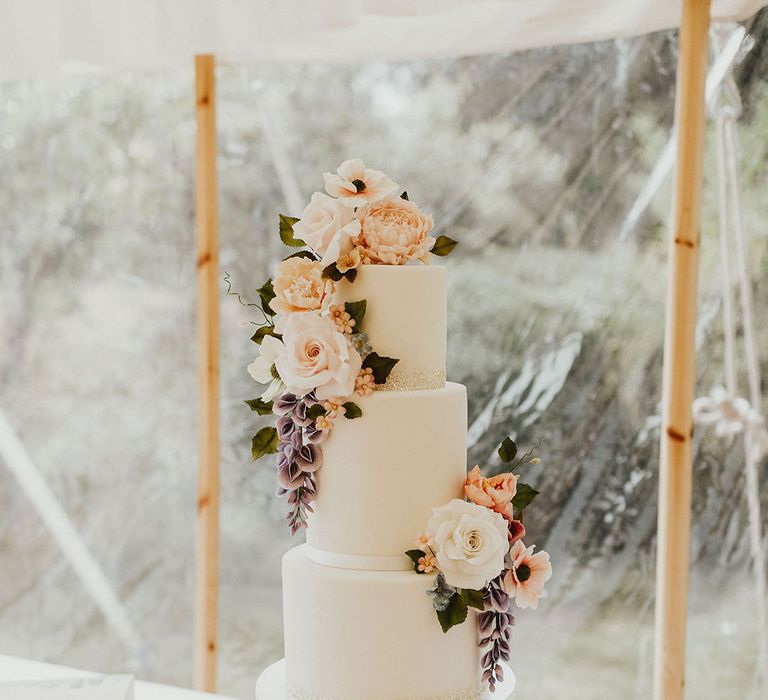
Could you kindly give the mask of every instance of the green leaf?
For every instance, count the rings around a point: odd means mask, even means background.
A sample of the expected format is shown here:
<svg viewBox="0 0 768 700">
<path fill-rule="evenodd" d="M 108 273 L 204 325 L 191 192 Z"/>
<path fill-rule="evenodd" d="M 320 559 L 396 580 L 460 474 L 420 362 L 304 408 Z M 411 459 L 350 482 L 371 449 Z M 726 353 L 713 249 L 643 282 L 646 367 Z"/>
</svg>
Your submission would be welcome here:
<svg viewBox="0 0 768 700">
<path fill-rule="evenodd" d="M 409 199 L 407 191 L 402 191 L 404 192 L 400 195 L 401 199 L 408 201 L 409 201 Z"/>
<path fill-rule="evenodd" d="M 442 611 L 436 611 L 437 616 L 442 628 L 443 632 L 447 633 L 450 628 L 454 626 L 462 623 L 466 620 L 468 611 L 467 604 L 459 593 L 455 592 L 451 597 L 448 605 L 446 609 Z"/>
<path fill-rule="evenodd" d="M 255 412 L 259 415 L 268 415 L 272 413 L 273 407 L 273 402 L 266 402 L 261 399 L 254 399 L 252 400 L 245 400 L 244 403 L 249 406 L 250 409 Z"/>
<path fill-rule="evenodd" d="M 344 276 L 338 269 L 334 262 L 323 269 L 322 274 L 322 278 L 330 279 L 336 282 L 340 281 Z"/>
<path fill-rule="evenodd" d="M 443 257 L 451 253 L 458 243 L 458 242 L 444 235 L 438 236 L 434 245 L 430 252 L 435 255 Z"/>
<path fill-rule="evenodd" d="M 276 453 L 278 446 L 278 437 L 276 427 L 265 427 L 258 431 L 252 439 L 252 459 L 257 460 L 266 455 Z"/>
<path fill-rule="evenodd" d="M 279 233 L 281 240 L 285 245 L 293 247 L 302 247 L 306 245 L 306 243 L 300 239 L 294 238 L 293 228 L 294 224 L 298 222 L 298 218 L 286 216 L 287 215 L 279 214 Z"/>
<path fill-rule="evenodd" d="M 325 408 L 320 402 L 309 407 L 306 412 L 307 417 L 312 419 L 314 422 L 318 417 L 326 415 L 327 412 Z"/>
<path fill-rule="evenodd" d="M 516 443 L 508 436 L 506 436 L 498 450 L 498 454 L 502 462 L 509 464 L 515 459 L 518 449 Z"/>
<path fill-rule="evenodd" d="M 345 418 L 349 419 L 353 419 L 358 418 L 362 416 L 362 412 L 360 408 L 356 403 L 350 401 L 343 404 L 343 406 L 345 409 Z"/>
<path fill-rule="evenodd" d="M 416 549 L 412 549 L 405 552 L 406 555 L 410 558 L 413 563 L 414 571 L 419 574 L 424 574 L 424 572 L 418 570 L 418 564 L 419 558 L 424 557 L 424 551 Z"/>
<path fill-rule="evenodd" d="M 521 512 L 530 504 L 539 493 L 539 492 L 526 483 L 518 483 L 517 486 L 516 494 L 512 501 L 512 505 L 515 513 L 519 514 Z"/>
<path fill-rule="evenodd" d="M 365 315 L 367 306 L 367 301 L 364 299 L 353 302 L 346 302 L 344 306 L 346 311 L 355 322 L 353 329 L 352 329 L 355 334 L 362 330 L 362 321 Z"/>
<path fill-rule="evenodd" d="M 305 258 L 313 260 L 318 260 L 317 256 L 312 251 L 308 250 L 302 250 L 291 254 L 282 259 L 284 261 L 293 258 Z"/>
<path fill-rule="evenodd" d="M 343 272 L 343 277 L 347 279 L 350 283 L 354 282 L 358 274 L 358 270 L 355 268 L 349 268 L 344 274 Z"/>
<path fill-rule="evenodd" d="M 386 382 L 387 378 L 394 367 L 399 361 L 399 359 L 379 356 L 376 352 L 371 352 L 365 359 L 362 364 L 362 368 L 371 368 L 373 372 L 374 380 L 376 384 L 382 384 Z"/>
<path fill-rule="evenodd" d="M 250 339 L 257 344 L 261 344 L 265 336 L 270 335 L 280 340 L 283 338 L 280 334 L 275 333 L 275 327 L 272 325 L 265 325 L 257 329 L 257 330 Z"/>
<path fill-rule="evenodd" d="M 482 611 L 484 609 L 483 596 L 483 592 L 479 590 L 467 589 L 460 589 L 460 595 L 468 607 L 471 607 Z"/>
<path fill-rule="evenodd" d="M 268 304 L 277 296 L 274 291 L 272 279 L 270 278 L 258 289 L 256 290 L 261 300 L 261 306 L 266 315 L 274 316 L 276 314 Z"/>
</svg>

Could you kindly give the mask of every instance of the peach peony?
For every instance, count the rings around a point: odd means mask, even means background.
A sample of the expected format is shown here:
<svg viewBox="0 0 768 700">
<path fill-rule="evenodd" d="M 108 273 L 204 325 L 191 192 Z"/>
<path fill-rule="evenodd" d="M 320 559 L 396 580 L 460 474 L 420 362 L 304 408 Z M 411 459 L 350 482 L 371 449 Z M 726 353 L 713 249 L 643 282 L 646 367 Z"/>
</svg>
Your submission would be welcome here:
<svg viewBox="0 0 768 700">
<path fill-rule="evenodd" d="M 539 598 L 545 595 L 544 590 L 544 584 L 552 577 L 552 569 L 549 554 L 543 551 L 533 554 L 535 546 L 526 547 L 520 539 L 512 546 L 508 556 L 511 564 L 503 580 L 503 587 L 510 597 L 515 599 L 517 606 L 521 608 L 537 608 Z"/>
<path fill-rule="evenodd" d="M 511 521 L 513 515 L 511 501 L 515 496 L 518 476 L 510 473 L 501 474 L 490 478 L 486 478 L 482 476 L 479 466 L 475 466 L 470 472 L 465 483 L 465 495 L 471 501 L 477 504 L 491 509 L 503 515 Z"/>
<path fill-rule="evenodd" d="M 361 232 L 357 244 L 364 262 L 374 264 L 402 265 L 411 260 L 419 260 L 428 263 L 428 254 L 436 240 L 428 235 L 433 226 L 432 216 L 420 211 L 413 202 L 394 197 L 370 205 L 360 213 Z"/>
<path fill-rule="evenodd" d="M 300 257 L 294 257 L 281 262 L 277 268 L 273 282 L 275 297 L 270 303 L 270 307 L 277 313 L 286 316 L 291 313 L 322 309 L 324 300 L 334 291 L 333 281 L 321 278 L 323 267 L 320 262 Z"/>
<path fill-rule="evenodd" d="M 302 240 L 322 258 L 322 266 L 325 267 L 337 261 L 341 255 L 348 256 L 360 231 L 360 224 L 349 207 L 344 206 L 340 201 L 322 193 L 316 192 L 305 209 L 300 220 L 293 225 L 294 236 Z"/>
<path fill-rule="evenodd" d="M 325 182 L 326 191 L 348 207 L 353 208 L 359 207 L 384 198 L 395 192 L 398 188 L 397 184 L 380 171 L 366 168 L 364 162 L 358 158 L 344 161 L 339 167 L 336 174 L 326 172 L 323 175 Z"/>
<path fill-rule="evenodd" d="M 355 381 L 361 368 L 362 360 L 360 356 L 337 329 L 332 320 L 315 312 L 292 313 L 286 321 L 283 336 L 285 349 L 275 361 L 277 371 L 290 392 L 298 396 L 304 396 L 314 390 L 317 399 L 323 401 L 334 397 L 351 395 L 355 389 Z"/>
</svg>

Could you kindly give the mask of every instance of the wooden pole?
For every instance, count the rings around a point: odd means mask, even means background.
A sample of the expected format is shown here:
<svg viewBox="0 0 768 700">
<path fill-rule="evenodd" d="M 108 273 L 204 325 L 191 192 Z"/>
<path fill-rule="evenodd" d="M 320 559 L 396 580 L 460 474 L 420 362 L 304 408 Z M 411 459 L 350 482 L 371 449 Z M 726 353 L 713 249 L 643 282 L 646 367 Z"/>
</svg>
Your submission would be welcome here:
<svg viewBox="0 0 768 700">
<path fill-rule="evenodd" d="M 195 191 L 196 237 L 197 333 L 198 357 L 198 451 L 197 524 L 195 554 L 195 615 L 194 644 L 195 658 L 194 679 L 197 690 L 216 691 L 217 612 L 219 573 L 219 409 L 218 206 L 216 155 L 215 60 L 213 55 L 198 55 L 195 59 L 196 91 L 196 184 Z"/>
<path fill-rule="evenodd" d="M 656 625 L 654 696 L 656 700 L 682 700 L 684 696 L 686 629 L 690 536 L 692 475 L 692 405 L 695 381 L 695 343 L 702 187 L 703 183 L 703 150 L 706 121 L 705 108 L 705 85 L 708 56 L 708 33 L 710 17 L 710 0 L 683 0 L 677 80 L 676 125 L 677 145 L 673 222 L 670 234 L 668 291 L 664 357 L 657 552 Z"/>
</svg>

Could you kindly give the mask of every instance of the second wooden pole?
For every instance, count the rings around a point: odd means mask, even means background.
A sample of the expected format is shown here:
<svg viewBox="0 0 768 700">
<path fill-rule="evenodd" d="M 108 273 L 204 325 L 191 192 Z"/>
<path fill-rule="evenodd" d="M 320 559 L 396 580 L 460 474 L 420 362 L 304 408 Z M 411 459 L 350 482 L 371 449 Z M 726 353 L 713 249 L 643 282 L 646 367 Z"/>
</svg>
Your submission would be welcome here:
<svg viewBox="0 0 768 700">
<path fill-rule="evenodd" d="M 655 700 L 683 700 L 685 691 L 685 666 L 692 489 L 692 406 L 695 384 L 695 345 L 702 189 L 703 185 L 703 152 L 706 121 L 705 87 L 708 58 L 708 33 L 710 18 L 710 0 L 683 0 L 678 70 L 675 124 L 677 153 L 674 196 L 674 208 L 669 249 L 669 274 L 664 355 L 657 553 L 656 618 L 654 693 Z"/>
<path fill-rule="evenodd" d="M 196 251 L 198 384 L 198 450 L 197 523 L 195 549 L 195 575 L 194 682 L 197 689 L 211 692 L 216 690 L 217 638 L 219 572 L 219 288 L 218 205 L 216 153 L 216 104 L 215 61 L 213 55 L 197 55 L 195 61 L 196 95 L 196 178 L 195 189 Z"/>
</svg>

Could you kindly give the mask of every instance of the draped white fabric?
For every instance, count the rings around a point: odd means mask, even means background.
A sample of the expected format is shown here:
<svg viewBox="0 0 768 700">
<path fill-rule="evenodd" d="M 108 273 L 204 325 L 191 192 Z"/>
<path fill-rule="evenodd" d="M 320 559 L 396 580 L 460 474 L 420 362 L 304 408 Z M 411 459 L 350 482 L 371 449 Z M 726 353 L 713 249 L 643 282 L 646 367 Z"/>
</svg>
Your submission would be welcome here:
<svg viewBox="0 0 768 700">
<path fill-rule="evenodd" d="M 216 52 L 224 61 L 245 62 L 296 60 L 309 61 L 351 61 L 415 59 L 499 52 L 641 34 L 678 26 L 681 9 L 679 0 L 130 0 L 4 0 L 0 5 L 0 80 L 48 77 L 67 71 L 122 67 L 147 69 L 189 66 L 193 53 Z M 712 14 L 715 19 L 743 20 L 755 13 L 767 0 L 712 0 Z"/>
</svg>

